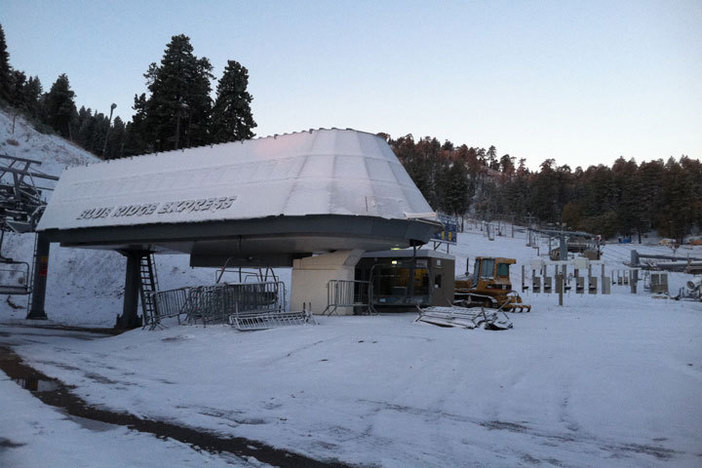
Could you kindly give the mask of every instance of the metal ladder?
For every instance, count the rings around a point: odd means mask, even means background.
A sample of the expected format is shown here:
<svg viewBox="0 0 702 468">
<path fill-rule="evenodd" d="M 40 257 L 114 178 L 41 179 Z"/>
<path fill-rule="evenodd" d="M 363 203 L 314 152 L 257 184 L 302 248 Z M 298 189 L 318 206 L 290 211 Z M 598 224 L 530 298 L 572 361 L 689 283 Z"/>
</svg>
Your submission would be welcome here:
<svg viewBox="0 0 702 468">
<path fill-rule="evenodd" d="M 140 275 L 140 291 L 143 315 L 144 315 L 144 323 L 151 322 L 158 323 L 158 313 L 154 299 L 154 294 L 158 289 L 158 283 L 155 265 L 154 254 L 149 252 L 140 257 L 140 265 L 139 269 Z"/>
</svg>

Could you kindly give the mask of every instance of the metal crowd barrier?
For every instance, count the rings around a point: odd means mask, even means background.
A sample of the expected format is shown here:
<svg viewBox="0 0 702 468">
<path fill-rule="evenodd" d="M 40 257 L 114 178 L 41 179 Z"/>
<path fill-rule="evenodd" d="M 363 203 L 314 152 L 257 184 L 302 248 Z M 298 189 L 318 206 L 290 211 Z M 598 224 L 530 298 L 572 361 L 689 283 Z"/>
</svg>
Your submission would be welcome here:
<svg viewBox="0 0 702 468">
<path fill-rule="evenodd" d="M 327 305 L 322 314 L 329 315 L 336 313 L 339 308 L 352 308 L 353 314 L 370 314 L 372 310 L 370 304 L 369 285 L 369 281 L 335 280 L 329 280 L 327 284 Z"/>
<path fill-rule="evenodd" d="M 302 325 L 310 323 L 315 325 L 316 323 L 309 309 L 303 305 L 303 311 L 286 311 L 282 309 L 246 310 L 236 310 L 234 314 L 229 315 L 229 324 L 241 331 L 266 329 L 284 326 Z"/>
<path fill-rule="evenodd" d="M 144 328 L 149 327 L 150 331 L 161 326 L 161 320 L 165 318 L 177 317 L 180 324 L 180 316 L 183 312 L 188 297 L 189 291 L 193 288 L 187 287 L 177 289 L 152 292 L 146 294 L 150 294 L 154 305 L 152 315 L 144 314 Z"/>
<path fill-rule="evenodd" d="M 212 286 L 204 286 L 193 288 L 190 292 L 185 306 L 186 320 L 190 323 L 194 323 L 200 320 L 203 324 L 227 322 L 229 316 L 240 310 L 251 311 L 268 311 L 285 310 L 285 285 L 281 282 L 256 282 L 258 283 L 219 284 Z"/>
<path fill-rule="evenodd" d="M 314 323 L 311 313 L 305 308 L 299 312 L 286 311 L 286 298 L 285 284 L 279 281 L 233 284 L 218 284 L 211 286 L 189 287 L 151 293 L 155 305 L 153 315 L 144 317 L 144 327 L 148 327 L 152 330 L 161 325 L 161 320 L 168 317 L 177 317 L 180 324 L 182 315 L 186 323 L 193 324 L 199 321 L 205 325 L 209 323 L 228 323 L 240 330 L 252 330 L 307 323 Z"/>
</svg>

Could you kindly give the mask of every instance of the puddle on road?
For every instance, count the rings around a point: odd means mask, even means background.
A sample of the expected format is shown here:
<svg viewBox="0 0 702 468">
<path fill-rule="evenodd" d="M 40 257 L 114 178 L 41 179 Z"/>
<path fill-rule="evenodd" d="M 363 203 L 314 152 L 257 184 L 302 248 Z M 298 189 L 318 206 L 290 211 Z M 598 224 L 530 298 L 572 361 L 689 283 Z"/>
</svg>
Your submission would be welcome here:
<svg viewBox="0 0 702 468">
<path fill-rule="evenodd" d="M 48 378 L 39 372 L 23 364 L 18 356 L 8 348 L 0 346 L 0 368 L 16 383 L 23 388 L 37 393 L 52 392 L 57 391 L 62 385 L 60 381 Z"/>
<path fill-rule="evenodd" d="M 60 385 L 58 382 L 51 380 L 47 380 L 39 378 L 35 376 L 27 376 L 29 377 L 17 378 L 12 379 L 19 385 L 23 388 L 35 392 L 47 392 L 54 391 L 58 389 Z"/>
<path fill-rule="evenodd" d="M 297 453 L 275 448 L 260 442 L 239 437 L 221 437 L 196 429 L 159 421 L 144 419 L 128 413 L 120 413 L 90 406 L 84 401 L 71 392 L 72 388 L 55 379 L 50 378 L 28 365 L 9 347 L 0 346 L 0 369 L 19 385 L 28 390 L 43 403 L 55 407 L 64 412 L 80 425 L 90 430 L 103 431 L 115 426 L 123 426 L 140 432 L 152 434 L 160 438 L 170 438 L 187 444 L 197 449 L 202 449 L 212 453 L 224 452 L 245 459 L 252 457 L 264 463 L 281 467 L 342 467 L 349 466 L 335 460 L 319 461 Z"/>
</svg>

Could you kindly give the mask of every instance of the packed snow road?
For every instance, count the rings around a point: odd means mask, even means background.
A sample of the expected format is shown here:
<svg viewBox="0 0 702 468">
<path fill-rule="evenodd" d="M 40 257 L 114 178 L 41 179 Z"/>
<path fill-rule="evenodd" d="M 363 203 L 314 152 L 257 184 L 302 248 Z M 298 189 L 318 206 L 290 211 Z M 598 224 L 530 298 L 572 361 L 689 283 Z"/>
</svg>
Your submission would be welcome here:
<svg viewBox="0 0 702 468">
<path fill-rule="evenodd" d="M 161 421 L 154 421 L 124 412 L 116 412 L 90 405 L 78 397 L 59 380 L 50 378 L 23 362 L 10 348 L 29 343 L 40 343 L 57 339 L 97 340 L 101 335 L 64 328 L 25 327 L 16 326 L 0 326 L 0 376 L 0 388 L 18 398 L 10 408 L 2 413 L 0 433 L 0 461 L 0 466 L 36 466 L 44 464 L 48 457 L 54 466 L 160 466 L 164 460 L 171 460 L 167 465 L 254 466 L 299 466 L 327 468 L 344 465 L 331 461 L 321 462 L 293 453 L 276 449 L 256 441 L 241 438 L 223 437 L 203 431 Z M 126 456 L 115 456 L 114 445 L 120 450 L 131 452 L 134 446 L 139 447 L 136 453 Z M 105 433 L 118 437 L 116 444 L 111 442 L 109 447 L 102 447 L 108 439 Z M 73 449 L 77 442 L 93 449 L 77 451 Z M 18 391 L 17 386 L 30 391 L 37 398 L 33 401 L 25 392 Z M 99 457 L 94 455 L 94 450 L 100 451 Z M 42 435 L 38 439 L 31 435 Z"/>
<path fill-rule="evenodd" d="M 320 460 L 337 460 L 349 464 L 391 466 L 522 465 L 540 464 L 563 466 L 698 466 L 702 458 L 702 348 L 702 318 L 699 304 L 659 300 L 638 296 L 569 296 L 564 308 L 554 305 L 554 296 L 531 296 L 535 312 L 511 315 L 516 327 L 508 331 L 446 329 L 413 322 L 414 314 L 322 318 L 319 325 L 243 333 L 219 325 L 205 328 L 177 326 L 152 332 L 138 330 L 98 340 L 50 337 L 15 347 L 22 358 L 45 373 L 75 387 L 74 392 L 93 405 L 225 435 L 256 440 Z"/>
</svg>

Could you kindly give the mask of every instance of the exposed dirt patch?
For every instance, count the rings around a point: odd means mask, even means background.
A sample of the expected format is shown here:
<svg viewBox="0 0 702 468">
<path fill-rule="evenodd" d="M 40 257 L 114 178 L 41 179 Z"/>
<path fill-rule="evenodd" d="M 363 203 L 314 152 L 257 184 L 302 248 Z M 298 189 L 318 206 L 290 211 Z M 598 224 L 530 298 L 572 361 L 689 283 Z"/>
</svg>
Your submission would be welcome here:
<svg viewBox="0 0 702 468">
<path fill-rule="evenodd" d="M 244 458 L 252 457 L 260 461 L 274 466 L 285 467 L 342 467 L 349 466 L 336 460 L 316 460 L 301 454 L 275 448 L 258 441 L 237 437 L 223 437 L 194 428 L 180 426 L 169 423 L 141 418 L 131 414 L 114 412 L 104 409 L 91 406 L 71 392 L 72 388 L 55 379 L 49 377 L 29 366 L 9 348 L 0 346 L 0 369 L 44 403 L 61 409 L 72 416 L 105 423 L 125 426 L 131 429 L 155 435 L 162 438 L 171 438 L 201 449 L 214 453 L 225 452 Z M 8 439 L 0 439 L 0 450 L 21 446 Z"/>
</svg>

